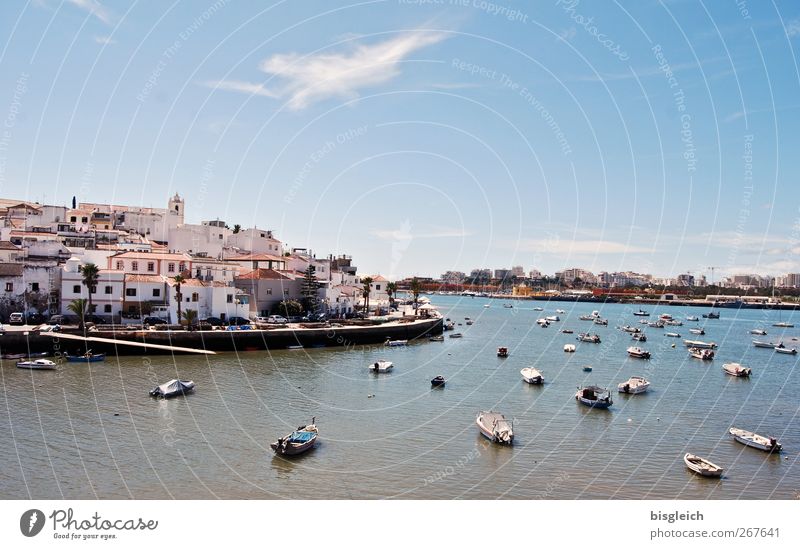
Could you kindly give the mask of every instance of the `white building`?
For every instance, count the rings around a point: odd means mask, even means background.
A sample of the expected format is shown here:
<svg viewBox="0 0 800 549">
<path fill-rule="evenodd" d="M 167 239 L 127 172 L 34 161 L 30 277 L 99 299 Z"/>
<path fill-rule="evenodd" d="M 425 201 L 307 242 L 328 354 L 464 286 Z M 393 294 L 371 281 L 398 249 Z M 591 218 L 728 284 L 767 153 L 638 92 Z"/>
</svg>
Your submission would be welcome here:
<svg viewBox="0 0 800 549">
<path fill-rule="evenodd" d="M 261 254 L 282 255 L 283 251 L 282 243 L 279 240 L 275 239 L 271 230 L 263 230 L 254 227 L 249 229 L 242 230 L 235 234 L 231 233 L 227 238 L 227 246 L 237 248 L 243 252 L 248 252 L 251 254 Z"/>
<path fill-rule="evenodd" d="M 95 314 L 116 321 L 123 309 L 124 289 L 124 272 L 100 268 L 98 282 L 92 295 L 92 304 Z M 80 259 L 75 256 L 66 261 L 61 271 L 60 292 L 60 313 L 65 314 L 71 314 L 68 309 L 69 304 L 76 299 L 88 299 L 88 292 L 86 287 L 83 283 L 83 276 L 80 271 L 81 263 Z"/>
<path fill-rule="evenodd" d="M 169 229 L 168 240 L 168 248 L 175 251 L 193 253 L 191 254 L 204 253 L 210 257 L 217 258 L 222 257 L 223 251 L 227 244 L 228 237 L 232 235 L 232 231 L 225 227 L 225 223 L 220 221 L 205 221 L 201 224 L 182 224 Z"/>
</svg>

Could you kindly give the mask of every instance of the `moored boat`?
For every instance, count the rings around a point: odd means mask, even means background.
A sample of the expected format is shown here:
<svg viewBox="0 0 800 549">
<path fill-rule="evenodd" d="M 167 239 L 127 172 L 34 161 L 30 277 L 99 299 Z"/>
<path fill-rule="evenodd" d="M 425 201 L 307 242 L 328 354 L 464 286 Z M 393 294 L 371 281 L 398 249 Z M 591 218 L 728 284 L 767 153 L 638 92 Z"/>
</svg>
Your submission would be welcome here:
<svg viewBox="0 0 800 549">
<path fill-rule="evenodd" d="M 609 320 L 598 317 L 593 319 L 593 322 L 595 325 L 606 326 L 608 325 L 608 321 Z"/>
<path fill-rule="evenodd" d="M 704 317 L 702 318 L 713 319 L 718 319 L 720 318 L 720 314 L 718 313 L 711 312 L 709 313 L 701 315 Z"/>
<path fill-rule="evenodd" d="M 762 329 L 753 329 L 748 333 L 755 335 L 767 335 L 767 331 Z"/>
<path fill-rule="evenodd" d="M 543 383 L 543 378 L 542 373 L 538 369 L 531 367 L 527 367 L 520 370 L 520 374 L 521 374 L 524 381 L 529 384 L 539 384 Z"/>
<path fill-rule="evenodd" d="M 710 349 L 704 349 L 693 347 L 689 349 L 689 354 L 694 358 L 705 360 L 712 360 L 715 355 L 714 351 Z"/>
<path fill-rule="evenodd" d="M 436 342 L 443 342 L 445 338 L 444 337 L 443 335 L 434 335 L 436 336 L 431 336 L 429 339 L 429 341 Z"/>
<path fill-rule="evenodd" d="M 585 405 L 595 408 L 604 409 L 610 407 L 613 403 L 610 392 L 606 389 L 598 386 L 586 386 L 579 389 L 575 396 L 577 401 Z"/>
<path fill-rule="evenodd" d="M 599 336 L 595 334 L 582 333 L 576 338 L 580 341 L 583 342 L 600 343 L 601 341 Z"/>
<path fill-rule="evenodd" d="M 622 326 L 620 329 L 621 331 L 634 334 L 635 333 L 639 333 L 642 331 L 638 328 L 627 325 L 626 326 Z"/>
<path fill-rule="evenodd" d="M 639 333 L 637 334 L 633 334 L 631 339 L 641 342 L 646 342 L 647 338 L 645 334 L 643 333 Z"/>
<path fill-rule="evenodd" d="M 628 355 L 634 358 L 648 359 L 651 358 L 651 353 L 641 348 L 636 346 L 632 346 L 627 349 Z"/>
<path fill-rule="evenodd" d="M 792 328 L 794 327 L 794 324 L 787 322 L 776 322 L 778 323 L 773 323 L 772 327 Z"/>
<path fill-rule="evenodd" d="M 560 321 L 560 317 L 557 315 L 551 315 L 553 316 L 549 316 L 545 317 L 545 321 L 546 320 L 549 322 L 558 322 Z"/>
<path fill-rule="evenodd" d="M 556 309 L 556 313 L 561 314 L 566 314 L 566 311 L 562 309 Z"/>
<path fill-rule="evenodd" d="M 751 341 L 755 347 L 760 348 L 772 348 L 774 349 L 777 345 L 776 343 L 763 341 L 755 340 Z"/>
<path fill-rule="evenodd" d="M 497 350 L 497 356 L 503 358 L 505 358 L 509 356 L 509 352 L 507 347 L 498 347 Z"/>
<path fill-rule="evenodd" d="M 685 320 L 690 321 L 696 322 L 699 321 L 699 317 L 690 315 L 689 315 L 685 317 Z"/>
<path fill-rule="evenodd" d="M 749 377 L 751 374 L 751 368 L 745 367 L 738 363 L 725 363 L 722 368 L 726 374 L 736 377 Z"/>
<path fill-rule="evenodd" d="M 46 359 L 38 359 L 34 360 L 20 361 L 15 365 L 19 368 L 37 370 L 51 370 L 56 369 L 57 364 L 53 361 Z"/>
<path fill-rule="evenodd" d="M 299 427 L 298 429 L 270 444 L 271 449 L 278 455 L 297 455 L 312 449 L 316 444 L 318 437 L 318 430 L 315 424 L 315 418 L 312 418 L 311 424 Z"/>
<path fill-rule="evenodd" d="M 504 415 L 498 412 L 490 411 L 481 411 L 476 418 L 476 422 L 481 433 L 487 438 L 493 442 L 504 444 L 513 444 L 513 434 L 512 423 L 506 419 Z"/>
<path fill-rule="evenodd" d="M 388 338 L 387 338 L 384 344 L 386 346 L 390 347 L 394 347 L 407 346 L 408 344 L 408 340 L 392 340 Z"/>
<path fill-rule="evenodd" d="M 690 333 L 698 335 L 705 335 L 705 333 L 704 329 L 700 328 L 691 328 L 689 329 Z"/>
<path fill-rule="evenodd" d="M 775 352 L 778 353 L 783 354 L 796 355 L 798 352 L 796 348 L 777 347 L 776 345 L 775 350 Z"/>
<path fill-rule="evenodd" d="M 165 398 L 165 399 L 187 394 L 193 392 L 195 388 L 195 384 L 193 381 L 173 379 L 173 380 L 158 386 L 151 390 L 149 394 L 153 397 Z"/>
<path fill-rule="evenodd" d="M 728 431 L 734 438 L 737 441 L 748 446 L 769 452 L 779 452 L 782 448 L 781 444 L 773 437 L 765 437 L 752 432 L 732 427 Z"/>
<path fill-rule="evenodd" d="M 434 387 L 444 387 L 446 383 L 444 376 L 438 375 L 431 380 L 431 386 Z"/>
<path fill-rule="evenodd" d="M 573 330 L 569 329 L 565 329 L 561 330 L 561 333 L 568 334 L 572 334 L 574 333 Z"/>
<path fill-rule="evenodd" d="M 452 338 L 462 338 L 463 336 L 464 335 L 459 332 L 455 332 L 457 333 L 450 334 L 449 337 Z"/>
<path fill-rule="evenodd" d="M 627 381 L 623 382 L 618 385 L 618 390 L 620 393 L 631 394 L 638 394 L 646 392 L 650 386 L 650 382 L 643 377 L 639 376 L 632 376 Z"/>
<path fill-rule="evenodd" d="M 378 360 L 368 366 L 368 369 L 376 373 L 387 372 L 393 368 L 393 362 L 386 360 Z"/>
<path fill-rule="evenodd" d="M 569 352 L 567 353 L 575 352 L 576 350 L 576 346 L 573 344 L 565 344 L 563 348 L 564 352 Z"/>
<path fill-rule="evenodd" d="M 666 332 L 664 335 L 667 337 L 679 338 L 682 336 L 678 333 L 672 332 Z"/>
<path fill-rule="evenodd" d="M 632 314 L 635 316 L 648 317 L 650 316 L 650 313 L 641 309 L 640 309 Z"/>
<path fill-rule="evenodd" d="M 723 468 L 703 458 L 687 452 L 684 457 L 684 461 L 687 467 L 692 471 L 705 477 L 720 478 L 723 472 Z"/>
<path fill-rule="evenodd" d="M 95 354 L 90 351 L 88 351 L 81 355 L 65 355 L 68 362 L 78 363 L 85 362 L 100 362 L 105 360 L 106 355 L 102 353 Z"/>
<path fill-rule="evenodd" d="M 688 347 L 703 348 L 709 349 L 713 349 L 717 348 L 717 344 L 713 342 L 705 342 L 697 340 L 683 340 L 684 344 Z"/>
</svg>

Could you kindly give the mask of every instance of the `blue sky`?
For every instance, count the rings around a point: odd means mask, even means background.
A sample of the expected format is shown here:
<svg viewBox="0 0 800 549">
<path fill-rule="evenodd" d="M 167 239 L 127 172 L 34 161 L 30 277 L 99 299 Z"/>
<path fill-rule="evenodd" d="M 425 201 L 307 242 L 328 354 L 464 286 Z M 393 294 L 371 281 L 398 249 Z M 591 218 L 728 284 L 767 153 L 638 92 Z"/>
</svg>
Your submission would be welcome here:
<svg viewBox="0 0 800 549">
<path fill-rule="evenodd" d="M 39 0 L 0 3 L 0 196 L 66 204 L 72 199 L 160 206 L 176 191 L 185 196 L 189 222 L 213 219 L 274 229 L 281 240 L 319 253 L 351 253 L 362 270 L 392 276 L 437 275 L 446 270 L 518 265 L 550 272 L 573 265 L 596 270 L 634 270 L 662 275 L 749 272 L 800 272 L 800 204 L 799 165 L 800 77 L 796 51 L 800 43 L 800 8 L 794 2 L 586 1 L 510 2 L 475 0 L 259 3 L 230 0 L 183 2 L 88 0 Z"/>
</svg>

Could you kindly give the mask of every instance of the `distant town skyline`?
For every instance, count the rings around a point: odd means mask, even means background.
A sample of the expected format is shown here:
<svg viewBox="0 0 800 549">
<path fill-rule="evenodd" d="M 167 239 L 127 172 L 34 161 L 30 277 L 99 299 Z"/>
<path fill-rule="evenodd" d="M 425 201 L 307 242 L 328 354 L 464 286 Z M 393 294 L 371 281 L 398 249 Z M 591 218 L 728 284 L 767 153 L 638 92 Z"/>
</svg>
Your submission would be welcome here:
<svg viewBox="0 0 800 549">
<path fill-rule="evenodd" d="M 687 271 L 720 277 L 749 272 L 772 276 L 800 271 L 800 209 L 798 204 L 800 81 L 795 60 L 800 31 L 800 6 L 790 3 L 748 5 L 744 13 L 736 3 L 635 3 L 628 7 L 557 1 L 497 11 L 456 2 L 294 3 L 261 8 L 222 0 L 176 4 L 160 14 L 149 3 L 43 1 L 0 4 L 0 150 L 0 195 L 66 206 L 76 200 L 160 207 L 177 191 L 186 199 L 188 223 L 220 218 L 230 224 L 273 230 L 283 241 L 325 253 L 352 253 L 363 271 L 396 278 L 414 275 L 435 277 L 448 270 L 520 265 L 550 273 L 577 266 L 596 272 L 635 271 L 671 278 Z"/>
</svg>

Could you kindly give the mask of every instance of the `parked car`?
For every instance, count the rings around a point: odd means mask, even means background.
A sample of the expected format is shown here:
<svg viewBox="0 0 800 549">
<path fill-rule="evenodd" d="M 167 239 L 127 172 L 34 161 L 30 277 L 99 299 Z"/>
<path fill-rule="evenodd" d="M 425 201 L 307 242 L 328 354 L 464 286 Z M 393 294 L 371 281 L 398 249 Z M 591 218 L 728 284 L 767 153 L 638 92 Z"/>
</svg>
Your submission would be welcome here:
<svg viewBox="0 0 800 549">
<path fill-rule="evenodd" d="M 248 325 L 252 324 L 250 320 L 242 317 L 229 317 L 225 322 L 226 325 L 239 326 Z"/>
<path fill-rule="evenodd" d="M 148 316 L 143 319 L 142 323 L 146 326 L 150 326 L 167 324 L 166 320 L 160 317 Z"/>
<path fill-rule="evenodd" d="M 50 317 L 47 323 L 50 325 L 78 325 L 78 320 L 77 316 L 73 315 L 54 315 Z"/>
<path fill-rule="evenodd" d="M 304 322 L 323 322 L 328 319 L 326 313 L 313 313 L 303 317 L 302 320 Z"/>
<path fill-rule="evenodd" d="M 27 323 L 31 325 L 36 325 L 41 324 L 45 322 L 45 316 L 39 313 L 28 313 L 27 318 Z"/>
<path fill-rule="evenodd" d="M 288 319 L 280 315 L 270 315 L 267 319 L 266 323 L 277 324 L 284 324 L 288 323 Z"/>
<path fill-rule="evenodd" d="M 25 322 L 25 318 L 24 313 L 20 312 L 12 312 L 9 316 L 8 323 L 12 325 L 23 325 Z"/>
<path fill-rule="evenodd" d="M 87 314 L 84 319 L 86 323 L 101 324 L 106 324 L 107 322 L 105 318 L 94 314 Z M 75 320 L 77 324 L 77 316 Z"/>
<path fill-rule="evenodd" d="M 257 316 L 254 318 L 254 322 L 259 324 L 268 323 L 268 317 L 264 316 Z"/>
<path fill-rule="evenodd" d="M 216 317 L 208 317 L 206 318 L 200 319 L 200 325 L 205 324 L 213 326 L 222 326 L 226 323 L 220 319 Z"/>
</svg>

